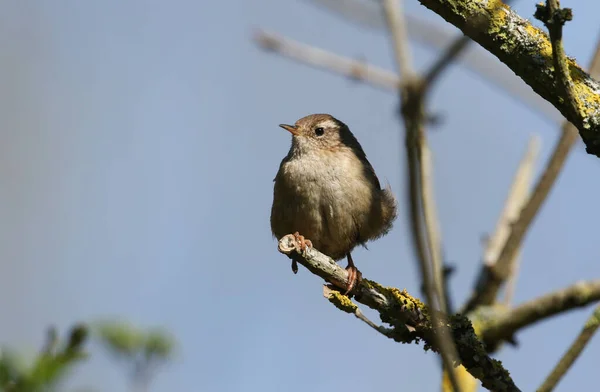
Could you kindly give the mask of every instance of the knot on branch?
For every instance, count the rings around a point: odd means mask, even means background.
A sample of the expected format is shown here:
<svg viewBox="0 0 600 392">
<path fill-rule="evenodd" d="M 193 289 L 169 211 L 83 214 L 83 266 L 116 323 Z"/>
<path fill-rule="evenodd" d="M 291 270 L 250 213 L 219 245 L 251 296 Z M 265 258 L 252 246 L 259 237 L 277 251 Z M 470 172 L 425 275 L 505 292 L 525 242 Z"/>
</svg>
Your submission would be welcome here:
<svg viewBox="0 0 600 392">
<path fill-rule="evenodd" d="M 254 37 L 255 35 L 255 40 L 259 46 L 266 50 L 271 51 L 276 51 L 281 47 L 281 43 L 279 38 L 274 35 L 265 33 L 266 32 L 260 31 L 255 32 Z"/>
<path fill-rule="evenodd" d="M 544 23 L 548 29 L 550 29 L 557 26 L 560 27 L 564 26 L 567 22 L 573 19 L 572 9 L 568 8 L 561 8 L 557 7 L 555 10 L 550 6 L 543 3 L 538 3 L 540 4 L 536 4 L 536 10 L 533 16 Z"/>
</svg>

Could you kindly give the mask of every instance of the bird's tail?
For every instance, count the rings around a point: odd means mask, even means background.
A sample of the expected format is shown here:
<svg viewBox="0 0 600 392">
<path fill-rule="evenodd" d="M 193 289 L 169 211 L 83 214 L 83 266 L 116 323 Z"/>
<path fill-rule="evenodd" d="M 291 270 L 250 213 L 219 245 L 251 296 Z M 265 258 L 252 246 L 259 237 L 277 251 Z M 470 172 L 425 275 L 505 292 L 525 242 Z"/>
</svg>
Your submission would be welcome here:
<svg viewBox="0 0 600 392">
<path fill-rule="evenodd" d="M 388 184 L 385 189 L 381 189 L 381 203 L 382 219 L 384 223 L 384 229 L 382 234 L 385 234 L 391 230 L 393 223 L 397 216 L 397 202 L 391 190 L 391 186 Z"/>
</svg>

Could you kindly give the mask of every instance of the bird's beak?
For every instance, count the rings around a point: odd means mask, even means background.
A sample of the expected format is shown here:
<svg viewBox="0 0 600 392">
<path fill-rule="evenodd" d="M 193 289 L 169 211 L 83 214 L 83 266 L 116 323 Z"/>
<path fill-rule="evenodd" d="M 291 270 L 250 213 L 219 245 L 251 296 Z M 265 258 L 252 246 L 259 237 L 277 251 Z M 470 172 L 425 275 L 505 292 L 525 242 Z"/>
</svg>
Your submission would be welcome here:
<svg viewBox="0 0 600 392">
<path fill-rule="evenodd" d="M 279 126 L 284 129 L 288 131 L 294 135 L 294 136 L 298 136 L 299 134 L 297 127 L 292 125 L 284 124 L 280 124 Z"/>
</svg>

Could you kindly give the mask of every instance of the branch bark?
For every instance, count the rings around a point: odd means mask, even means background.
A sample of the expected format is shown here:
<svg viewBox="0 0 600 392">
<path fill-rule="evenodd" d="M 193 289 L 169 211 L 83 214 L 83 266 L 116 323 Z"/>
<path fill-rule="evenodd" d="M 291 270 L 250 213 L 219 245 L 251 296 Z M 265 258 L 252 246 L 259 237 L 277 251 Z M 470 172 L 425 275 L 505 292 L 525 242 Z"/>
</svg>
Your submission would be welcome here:
<svg viewBox="0 0 600 392">
<path fill-rule="evenodd" d="M 410 189 L 410 223 L 413 230 L 413 236 L 416 240 L 423 230 L 423 242 L 415 241 L 414 245 L 420 257 L 418 258 L 427 304 L 432 308 L 442 312 L 431 312 L 431 318 L 434 329 L 434 343 L 439 349 L 444 372 L 454 392 L 462 391 L 452 359 L 458 356 L 456 348 L 448 329 L 445 317 L 447 313 L 441 256 L 439 226 L 433 193 L 431 156 L 423 126 L 425 121 L 422 106 L 424 95 L 421 80 L 414 72 L 401 0 L 382 0 L 382 8 L 393 44 L 393 50 L 399 72 L 403 76 L 402 86 L 398 90 L 401 100 L 401 112 L 405 126 L 408 166 L 407 182 L 409 186 L 417 186 Z M 406 110 L 406 105 L 412 106 L 412 110 Z M 409 104 L 414 97 L 414 105 Z M 425 245 L 425 249 L 417 248 Z"/>
<path fill-rule="evenodd" d="M 573 124 L 577 127 L 589 153 L 600 157 L 600 88 L 600 84 L 584 71 L 575 60 L 567 58 L 568 75 L 573 82 L 572 87 L 576 101 L 574 105 L 568 98 L 556 93 L 557 81 L 554 68 L 551 43 L 546 33 L 534 26 L 500 1 L 462 0 L 418 0 L 424 5 L 461 30 L 504 63 L 520 77 L 538 94 L 552 104 Z M 488 23 L 471 23 L 482 18 L 488 19 Z"/>
<path fill-rule="evenodd" d="M 436 328 L 432 322 L 429 308 L 418 299 L 413 297 L 406 291 L 391 287 L 385 287 L 376 282 L 363 278 L 357 285 L 354 292 L 355 300 L 377 311 L 382 321 L 392 326 L 392 330 L 385 335 L 400 343 L 417 343 L 423 341 L 426 349 L 440 352 L 435 339 Z M 481 381 L 484 387 L 495 392 L 520 391 L 513 381 L 508 371 L 504 369 L 500 361 L 490 358 L 481 342 L 477 337 L 469 320 L 465 317 L 457 315 L 448 318 L 448 329 L 457 344 L 458 358 L 455 358 L 455 365 L 462 364 L 473 376 Z M 302 252 L 293 235 L 286 235 L 279 240 L 278 250 L 305 267 L 311 272 L 338 287 L 346 287 L 348 272 L 337 264 L 333 259 L 313 248 L 308 248 Z M 328 299 L 346 313 L 356 314 L 357 305 L 349 298 L 333 290 Z"/>
<path fill-rule="evenodd" d="M 550 293 L 522 304 L 509 311 L 504 312 L 497 318 L 491 322 L 482 330 L 480 335 L 486 346 L 493 347 L 503 340 L 510 340 L 517 331 L 560 313 L 586 306 L 592 303 L 600 300 L 600 279 L 591 281 L 580 282 L 561 290 Z"/>
<path fill-rule="evenodd" d="M 523 208 L 518 218 L 510 228 L 510 233 L 495 264 L 485 264 L 481 272 L 481 279 L 477 284 L 474 292 L 465 305 L 463 313 L 474 309 L 481 304 L 491 304 L 496 298 L 498 292 L 514 267 L 512 261 L 534 220 L 549 195 L 565 164 L 567 159 L 575 144 L 578 137 L 577 130 L 574 125 L 565 120 L 562 125 L 561 136 L 554 149 L 529 199 Z M 590 64 L 589 71 L 592 76 L 596 77 L 600 76 L 600 40 L 598 40 L 594 54 Z"/>
</svg>

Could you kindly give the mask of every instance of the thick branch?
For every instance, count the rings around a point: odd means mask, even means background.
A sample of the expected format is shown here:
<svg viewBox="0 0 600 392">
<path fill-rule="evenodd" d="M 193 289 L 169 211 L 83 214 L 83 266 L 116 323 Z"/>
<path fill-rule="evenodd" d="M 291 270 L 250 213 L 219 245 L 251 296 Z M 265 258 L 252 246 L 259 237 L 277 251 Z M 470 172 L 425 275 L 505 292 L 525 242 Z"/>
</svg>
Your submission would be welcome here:
<svg viewBox="0 0 600 392">
<path fill-rule="evenodd" d="M 426 349 L 439 350 L 435 343 L 435 329 L 431 321 L 428 307 L 405 291 L 383 286 L 367 279 L 362 279 L 355 288 L 354 295 L 357 301 L 377 311 L 382 321 L 393 326 L 393 334 L 389 335 L 396 341 L 406 343 L 424 341 Z M 477 337 L 468 319 L 458 315 L 449 318 L 448 326 L 457 345 L 459 358 L 455 361 L 462 364 L 472 375 L 480 380 L 485 388 L 496 392 L 511 391 L 520 391 L 500 362 L 489 357 L 483 345 Z M 280 239 L 278 249 L 283 253 L 305 267 L 314 274 L 339 287 L 346 287 L 349 273 L 329 257 L 312 248 L 301 251 L 293 235 L 287 235 Z M 332 296 L 331 302 L 336 301 L 339 308 L 350 313 L 355 313 L 356 307 L 348 297 L 339 294 Z"/>
<path fill-rule="evenodd" d="M 484 342 L 489 346 L 495 346 L 499 341 L 511 339 L 516 332 L 535 323 L 563 312 L 586 306 L 592 303 L 600 300 L 600 279 L 591 281 L 578 283 L 559 291 L 554 292 L 524 303 L 511 310 L 501 314 L 498 318 L 489 324 L 482 330 L 480 335 Z"/>
<path fill-rule="evenodd" d="M 573 83 L 572 89 L 576 99 L 575 106 L 567 98 L 557 93 L 551 43 L 547 35 L 500 1 L 460 0 L 418 0 L 425 6 L 440 15 L 447 21 L 460 29 L 503 62 L 529 85 L 537 93 L 552 104 L 572 123 L 577 127 L 589 153 L 600 157 L 600 88 L 600 84 L 586 73 L 573 59 L 567 59 L 569 75 Z M 481 18 L 489 19 L 489 23 L 470 23 Z"/>
<path fill-rule="evenodd" d="M 562 125 L 562 133 L 535 187 L 531 196 L 523 208 L 518 218 L 510 228 L 510 233 L 495 264 L 485 264 L 481 274 L 481 279 L 476 286 L 474 294 L 468 300 L 463 311 L 470 311 L 480 304 L 491 304 L 495 299 L 503 283 L 507 279 L 513 268 L 512 261 L 527 233 L 532 223 L 554 186 L 578 137 L 576 128 L 569 121 L 564 121 Z M 600 76 L 600 41 L 599 39 L 591 62 L 589 71 L 592 76 L 596 77 Z"/>
</svg>

